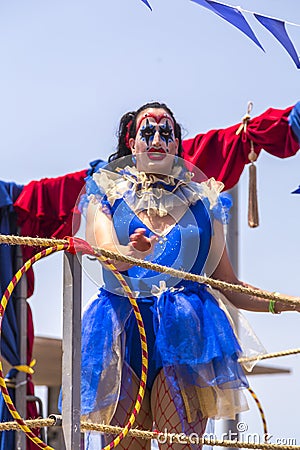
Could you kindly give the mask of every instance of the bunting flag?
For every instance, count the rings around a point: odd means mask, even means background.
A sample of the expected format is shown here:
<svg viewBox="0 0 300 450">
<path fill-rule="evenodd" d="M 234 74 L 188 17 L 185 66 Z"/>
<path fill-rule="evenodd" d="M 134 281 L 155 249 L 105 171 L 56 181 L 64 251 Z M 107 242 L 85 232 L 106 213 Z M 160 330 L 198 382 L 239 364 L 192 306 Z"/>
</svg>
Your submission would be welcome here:
<svg viewBox="0 0 300 450">
<path fill-rule="evenodd" d="M 277 18 L 273 18 L 249 11 L 245 10 L 240 7 L 231 6 L 218 2 L 210 0 L 190 0 L 208 9 L 221 17 L 233 25 L 245 34 L 257 45 L 264 51 L 262 46 L 256 37 L 250 26 L 242 14 L 242 11 L 253 14 L 254 17 L 279 41 L 291 57 L 298 69 L 300 68 L 300 60 L 293 44 L 286 31 L 285 26 L 286 23 L 290 23 Z M 291 25 L 300 26 L 299 24 L 292 23 Z"/>
<path fill-rule="evenodd" d="M 256 37 L 253 31 L 244 17 L 240 10 L 235 7 L 227 6 L 227 5 L 210 0 L 191 0 L 194 2 L 206 8 L 215 13 L 230 23 L 241 31 L 245 34 L 257 45 L 264 51 L 262 46 Z"/>
<path fill-rule="evenodd" d="M 273 34 L 275 38 L 279 41 L 289 54 L 295 63 L 297 68 L 300 69 L 300 61 L 296 51 L 292 42 L 289 37 L 285 28 L 285 22 L 279 19 L 266 17 L 256 13 L 254 13 L 255 18 L 269 31 Z"/>
<path fill-rule="evenodd" d="M 250 11 L 245 10 L 238 6 L 232 6 L 219 2 L 211 0 L 190 0 L 194 2 L 216 14 L 240 30 L 256 44 L 260 48 L 265 51 L 255 34 L 242 13 L 242 11 L 253 14 L 257 21 L 267 29 L 280 43 L 288 53 L 294 62 L 297 68 L 300 69 L 300 59 L 294 46 L 286 30 L 285 25 L 287 23 L 291 23 L 280 19 L 266 16 Z M 152 7 L 147 0 L 142 0 L 142 1 L 152 12 Z M 293 25 L 300 26 L 299 24 L 291 24 Z"/>
<path fill-rule="evenodd" d="M 151 6 L 148 2 L 147 0 L 141 0 L 147 7 L 148 5 L 148 7 L 152 12 L 152 7 Z"/>
</svg>

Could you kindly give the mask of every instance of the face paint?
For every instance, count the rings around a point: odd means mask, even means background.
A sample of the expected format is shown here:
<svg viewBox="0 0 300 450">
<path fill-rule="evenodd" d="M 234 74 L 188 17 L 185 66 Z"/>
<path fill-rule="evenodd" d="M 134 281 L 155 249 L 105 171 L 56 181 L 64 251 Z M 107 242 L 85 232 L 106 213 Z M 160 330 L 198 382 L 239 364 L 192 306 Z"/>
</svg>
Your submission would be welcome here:
<svg viewBox="0 0 300 450">
<path fill-rule="evenodd" d="M 131 147 L 136 158 L 136 167 L 142 171 L 156 173 L 169 173 L 174 163 L 174 157 L 178 151 L 178 140 L 175 135 L 174 122 L 172 118 L 162 108 L 156 109 L 150 108 L 138 116 L 136 124 L 136 134 L 135 138 L 131 140 Z"/>
<path fill-rule="evenodd" d="M 146 141 L 147 145 L 147 148 L 149 148 L 150 141 L 153 141 L 154 136 L 156 131 L 155 126 L 152 124 L 150 124 L 148 119 L 146 119 L 146 125 L 141 128 L 140 131 L 140 136 L 141 140 Z"/>
<path fill-rule="evenodd" d="M 152 123 L 150 123 L 148 117 L 146 120 L 146 124 L 140 128 L 140 136 L 141 140 L 145 141 L 148 149 L 154 138 L 156 132 L 158 131 L 160 135 L 160 137 L 166 144 L 167 149 L 166 147 L 167 152 L 169 152 L 168 148 L 169 142 L 173 142 L 174 140 L 173 129 L 169 124 L 168 120 L 164 123 L 160 125 L 156 125 Z"/>
<path fill-rule="evenodd" d="M 170 127 L 168 120 L 166 120 L 166 123 L 159 126 L 159 130 L 161 138 L 161 139 L 165 141 L 167 146 L 167 150 L 168 152 L 168 148 L 169 142 L 174 142 L 173 129 L 174 128 Z"/>
</svg>

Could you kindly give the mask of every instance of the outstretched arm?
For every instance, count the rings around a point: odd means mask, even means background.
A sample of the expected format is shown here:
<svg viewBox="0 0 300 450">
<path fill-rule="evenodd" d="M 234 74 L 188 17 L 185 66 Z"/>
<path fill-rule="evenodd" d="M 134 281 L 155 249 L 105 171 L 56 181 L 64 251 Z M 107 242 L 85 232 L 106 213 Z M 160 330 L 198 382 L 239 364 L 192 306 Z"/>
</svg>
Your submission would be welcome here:
<svg viewBox="0 0 300 450">
<path fill-rule="evenodd" d="M 294 107 L 291 112 L 288 119 L 289 121 L 289 123 L 294 134 L 298 141 L 299 143 L 300 141 L 300 100 Z"/>
<path fill-rule="evenodd" d="M 245 165 L 249 163 L 248 155 L 250 151 L 250 140 L 253 140 L 255 152 L 259 155 L 262 149 L 277 157 L 286 158 L 294 155 L 299 150 L 299 142 L 295 131 L 295 127 L 291 124 L 290 114 L 295 114 L 298 118 L 298 124 L 300 124 L 299 113 L 300 108 L 296 111 L 297 104 L 294 110 L 292 106 L 282 110 L 280 109 L 270 108 L 262 114 L 249 120 L 246 131 L 236 134 L 240 124 L 234 125 L 225 129 L 212 130 L 204 134 L 199 134 L 193 138 L 189 139 L 183 141 L 184 154 L 184 158 L 202 171 L 208 178 L 213 177 L 225 184 L 225 189 L 229 189 L 237 183 Z M 300 140 L 300 133 L 298 137 Z"/>
<path fill-rule="evenodd" d="M 230 300 L 232 304 L 238 308 L 251 311 L 264 312 L 269 312 L 269 300 L 247 294 L 225 290 L 227 291 L 223 291 L 224 295 Z M 233 284 L 254 288 L 254 286 L 252 286 L 239 280 L 234 272 L 225 246 L 219 261 L 215 269 L 212 274 L 213 278 Z M 289 303 L 276 300 L 275 307 L 275 312 L 278 313 L 285 311 L 300 311 L 300 303 L 296 306 Z M 218 222 L 215 221 L 215 235 L 223 232 L 221 229 L 222 225 Z M 295 298 L 291 297 L 289 298 L 293 299 Z"/>
</svg>

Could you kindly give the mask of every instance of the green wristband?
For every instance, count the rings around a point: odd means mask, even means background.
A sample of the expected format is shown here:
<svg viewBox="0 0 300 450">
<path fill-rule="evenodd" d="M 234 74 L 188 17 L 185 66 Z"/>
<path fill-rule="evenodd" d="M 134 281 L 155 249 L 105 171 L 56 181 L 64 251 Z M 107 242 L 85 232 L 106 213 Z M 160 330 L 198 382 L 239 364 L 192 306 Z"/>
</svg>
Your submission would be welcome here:
<svg viewBox="0 0 300 450">
<path fill-rule="evenodd" d="M 273 314 L 280 314 L 280 311 L 276 312 L 275 309 L 276 301 L 274 300 L 270 300 L 269 303 L 269 312 Z"/>
<path fill-rule="evenodd" d="M 273 314 L 275 314 L 275 300 L 270 300 L 269 303 L 269 312 Z"/>
</svg>

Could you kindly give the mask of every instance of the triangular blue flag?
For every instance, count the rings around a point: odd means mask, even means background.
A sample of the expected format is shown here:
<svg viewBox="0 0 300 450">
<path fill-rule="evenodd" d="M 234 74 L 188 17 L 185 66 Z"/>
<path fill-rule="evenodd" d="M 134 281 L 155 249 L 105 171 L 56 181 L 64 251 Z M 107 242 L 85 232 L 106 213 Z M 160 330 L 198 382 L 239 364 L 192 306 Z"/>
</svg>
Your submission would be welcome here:
<svg viewBox="0 0 300 450">
<path fill-rule="evenodd" d="M 300 185 L 297 189 L 291 192 L 293 194 L 300 194 Z"/>
<path fill-rule="evenodd" d="M 236 27 L 245 34 L 257 45 L 264 51 L 262 46 L 256 37 L 253 31 L 248 23 L 240 11 L 236 8 L 220 3 L 210 0 L 190 0 L 206 8 L 215 13 Z"/>
<path fill-rule="evenodd" d="M 151 6 L 148 2 L 147 0 L 141 0 L 142 2 L 148 6 L 151 11 L 152 11 L 152 7 Z"/>
<path fill-rule="evenodd" d="M 300 69 L 300 60 L 295 49 L 293 44 L 288 35 L 285 28 L 285 22 L 281 20 L 267 17 L 254 13 L 254 15 L 259 22 L 273 34 L 275 38 L 279 41 L 289 54 L 295 63 L 297 68 Z"/>
</svg>

